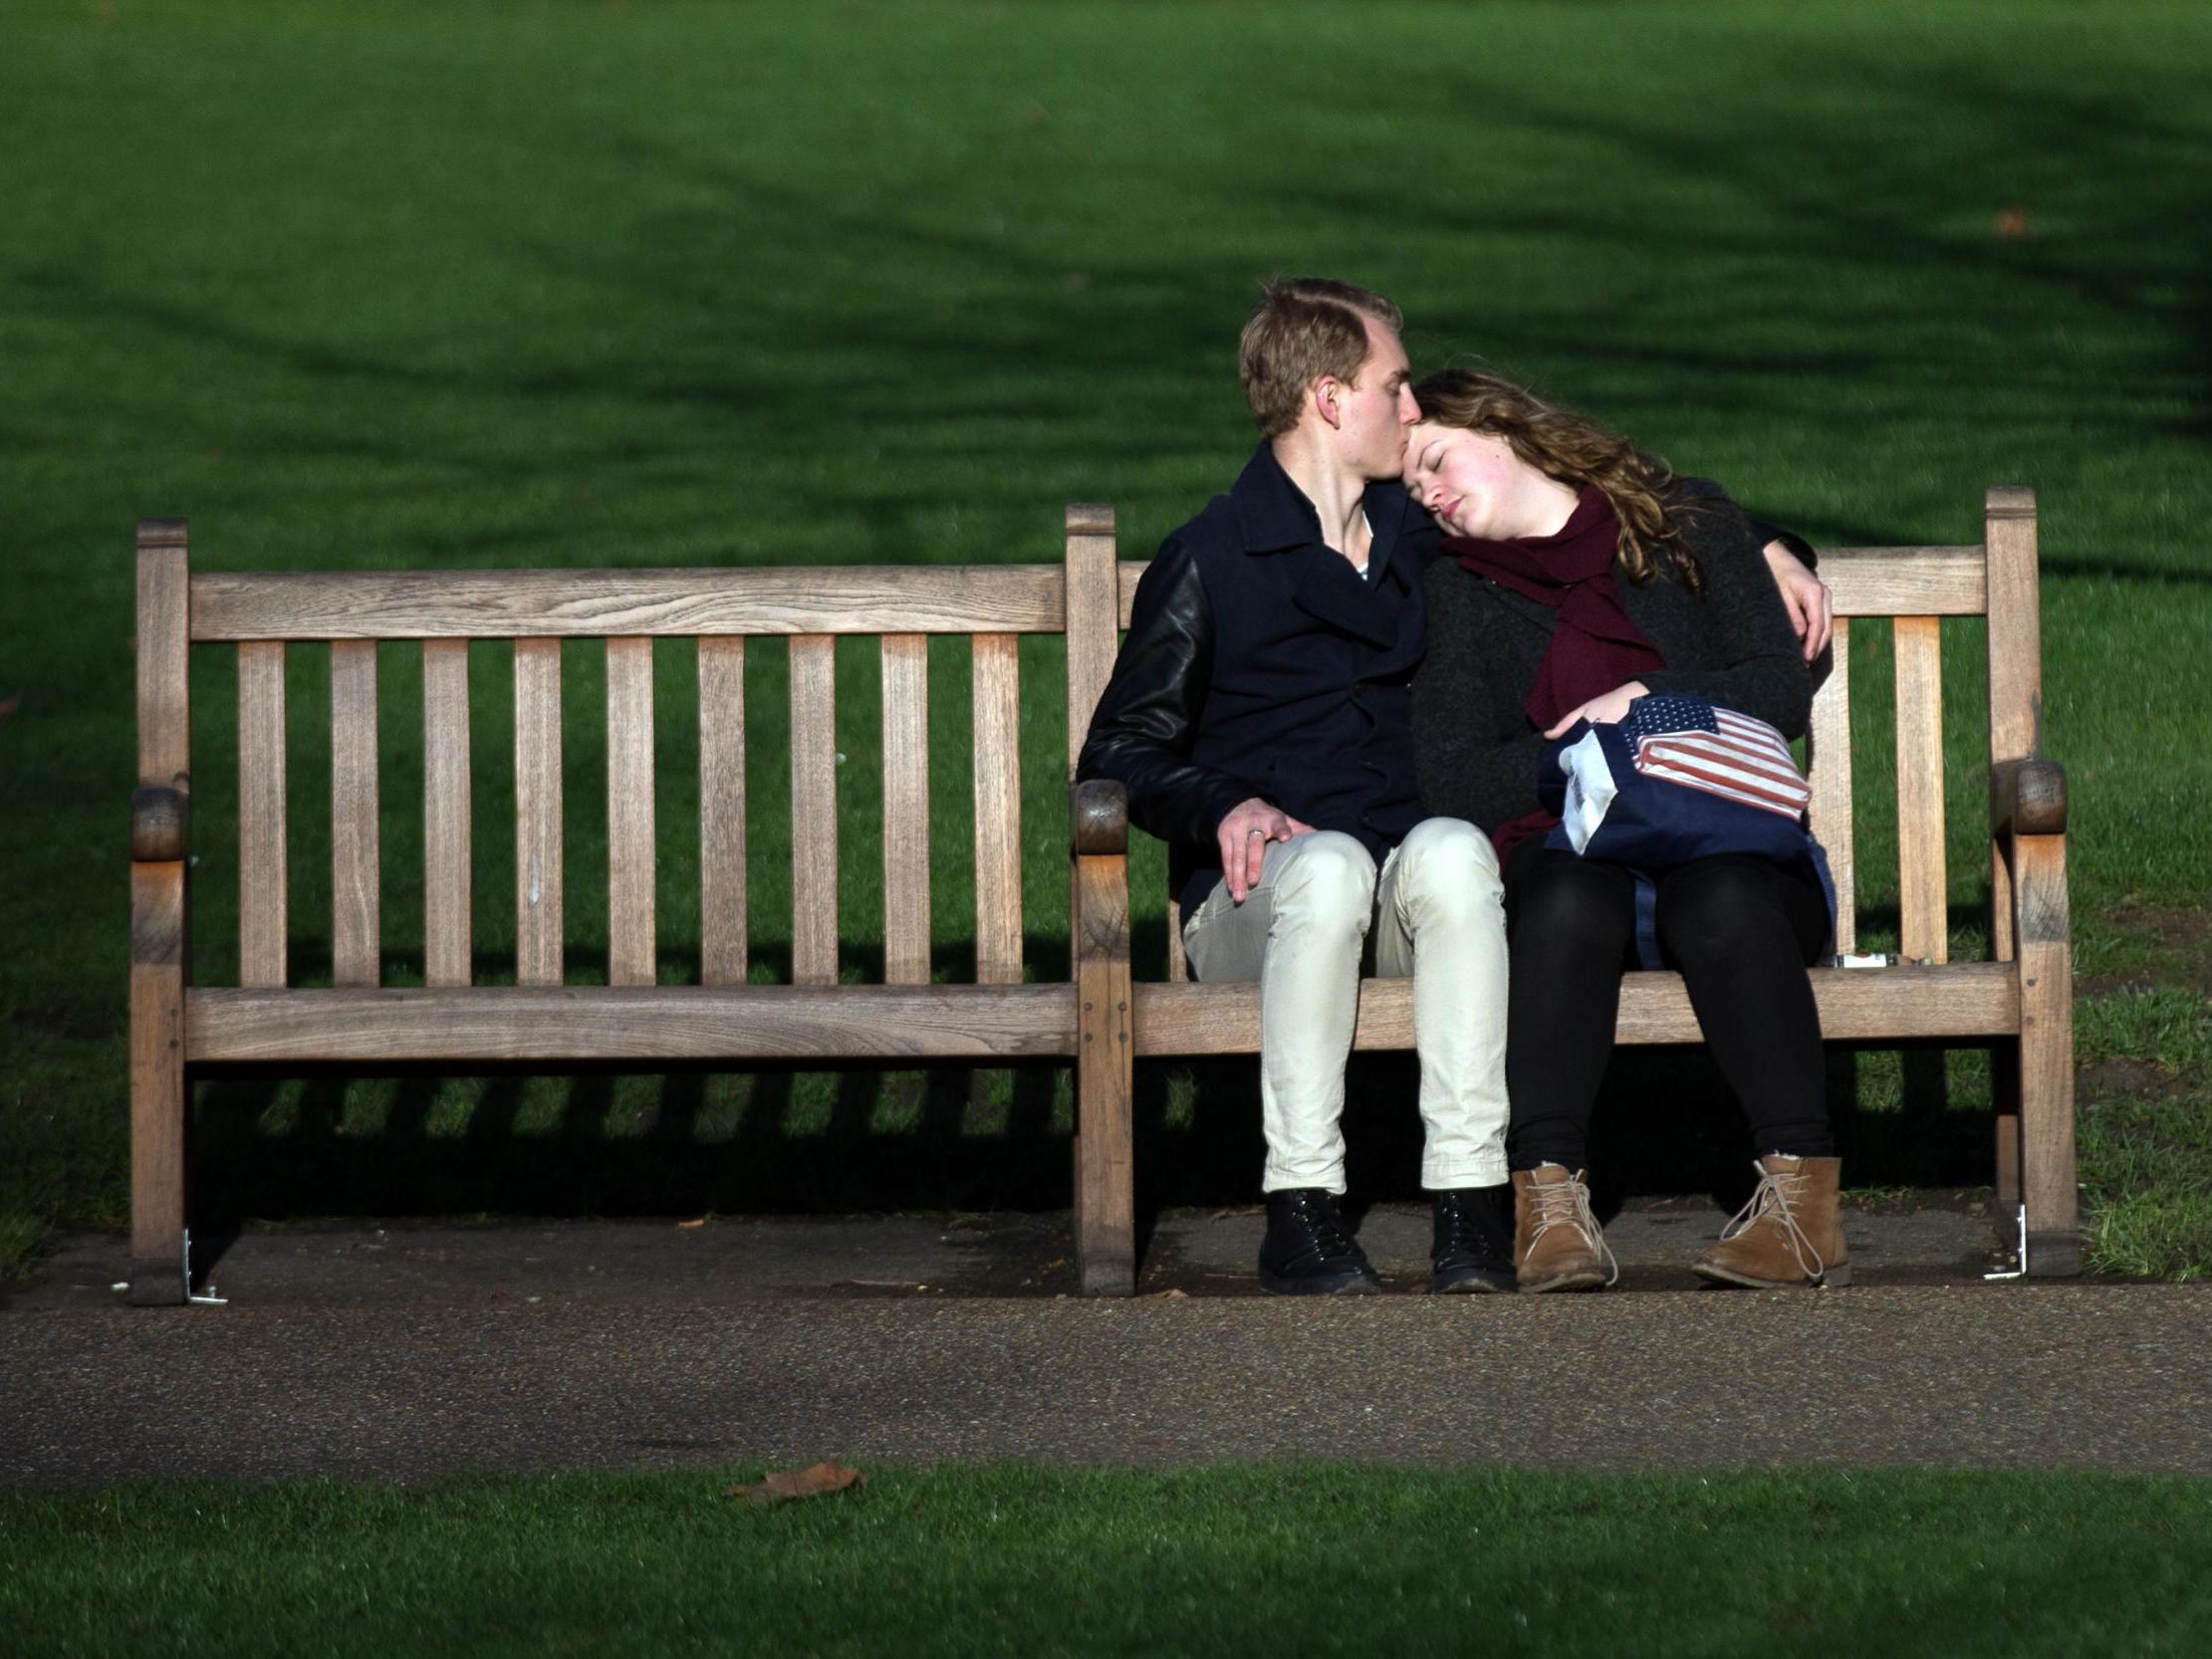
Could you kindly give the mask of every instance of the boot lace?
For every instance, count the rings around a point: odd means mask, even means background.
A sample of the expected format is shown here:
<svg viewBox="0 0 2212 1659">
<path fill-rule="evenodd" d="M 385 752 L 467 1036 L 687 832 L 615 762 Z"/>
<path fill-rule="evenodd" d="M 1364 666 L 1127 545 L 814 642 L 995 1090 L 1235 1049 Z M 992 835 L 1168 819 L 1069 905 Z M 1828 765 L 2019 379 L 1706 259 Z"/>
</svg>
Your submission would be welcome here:
<svg viewBox="0 0 2212 1659">
<path fill-rule="evenodd" d="M 1300 1195 L 1291 1202 L 1291 1216 L 1298 1228 L 1304 1248 L 1298 1254 L 1302 1258 L 1308 1254 L 1327 1264 L 1355 1258 L 1356 1248 L 1334 1204 L 1322 1195 Z"/>
<path fill-rule="evenodd" d="M 1435 1223 L 1432 1253 L 1438 1259 L 1459 1255 L 1480 1256 L 1494 1251 L 1496 1244 L 1474 1204 L 1455 1190 L 1439 1193 L 1434 1207 Z"/>
<path fill-rule="evenodd" d="M 1573 1177 L 1550 1183 L 1531 1182 L 1529 1190 L 1538 1208 L 1531 1237 L 1531 1245 L 1552 1228 L 1562 1226 L 1572 1229 L 1605 1265 L 1607 1288 L 1616 1283 L 1620 1273 L 1616 1261 L 1592 1210 L 1588 1185 Z"/>
<path fill-rule="evenodd" d="M 1797 1219 L 1794 1208 L 1806 1179 L 1801 1169 L 1770 1170 L 1758 1164 L 1762 1178 L 1754 1193 L 1722 1232 L 1721 1242 L 1725 1243 L 1749 1232 L 1771 1216 L 1773 1228 L 1780 1231 L 1806 1279 L 1818 1282 L 1826 1273 L 1826 1263 Z"/>
</svg>

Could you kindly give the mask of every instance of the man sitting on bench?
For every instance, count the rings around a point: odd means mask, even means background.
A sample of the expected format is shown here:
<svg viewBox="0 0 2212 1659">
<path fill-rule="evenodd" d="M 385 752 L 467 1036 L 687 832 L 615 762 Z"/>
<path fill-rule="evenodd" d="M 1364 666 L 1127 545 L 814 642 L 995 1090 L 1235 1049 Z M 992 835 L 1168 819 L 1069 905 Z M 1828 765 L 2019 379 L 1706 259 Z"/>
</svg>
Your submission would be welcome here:
<svg viewBox="0 0 2212 1659">
<path fill-rule="evenodd" d="M 1514 1289 L 1503 1058 L 1506 952 L 1497 863 L 1487 837 L 1462 821 L 1425 819 L 1414 788 L 1408 685 L 1425 648 L 1421 571 L 1437 533 L 1399 481 L 1407 430 L 1417 418 L 1396 306 L 1350 284 L 1307 280 L 1272 286 L 1242 335 L 1240 376 L 1264 440 L 1231 490 L 1166 539 L 1137 587 L 1132 621 L 1080 758 L 1079 776 L 1121 781 L 1133 823 L 1168 841 L 1188 960 L 1200 981 L 1259 980 L 1268 1226 L 1258 1265 L 1263 1287 L 1279 1294 L 1374 1293 L 1376 1277 L 1337 1211 L 1346 1171 L 1341 1122 L 1363 945 L 1372 930 L 1376 972 L 1413 976 L 1426 1186 L 1434 1207 L 1433 1289 L 1443 1293 Z"/>
</svg>

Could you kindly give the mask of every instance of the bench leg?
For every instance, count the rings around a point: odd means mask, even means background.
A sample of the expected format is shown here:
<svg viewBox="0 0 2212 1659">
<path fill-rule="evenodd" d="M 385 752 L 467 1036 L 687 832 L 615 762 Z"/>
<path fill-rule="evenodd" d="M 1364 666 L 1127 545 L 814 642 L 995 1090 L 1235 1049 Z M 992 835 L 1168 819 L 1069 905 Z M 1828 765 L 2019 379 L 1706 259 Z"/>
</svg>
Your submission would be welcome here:
<svg viewBox="0 0 2212 1659">
<path fill-rule="evenodd" d="M 187 1265 L 184 1258 L 186 1089 L 184 1070 L 184 867 L 180 861 L 131 864 L 131 956 L 129 974 L 131 1176 L 131 1260 L 127 1301 L 138 1305 L 174 1305 L 188 1300 Z"/>
<path fill-rule="evenodd" d="M 1135 1276 L 1132 1134 L 1133 1111 L 1133 1065 L 1125 855 L 1078 855 L 1074 881 L 1078 1039 L 1076 1076 L 1075 1221 L 1083 1294 L 1125 1296 L 1133 1293 Z"/>
<path fill-rule="evenodd" d="M 2001 1042 L 1991 1050 L 1991 1094 L 1996 1107 L 1995 1124 L 1995 1194 L 2008 1240 L 2013 1213 L 2023 1198 L 2021 1175 L 2021 1122 L 2018 1110 L 2020 1095 L 2020 1058 L 2017 1043 Z"/>
<path fill-rule="evenodd" d="M 2070 1277 L 2081 1273 L 2083 1256 L 2077 1178 L 2070 919 L 2063 834 L 2024 834 L 2014 840 L 2014 862 L 2017 898 L 2016 947 L 2021 979 L 2021 1035 L 2019 1048 L 2020 1185 L 2027 1212 L 2029 1273 L 2034 1277 Z"/>
</svg>

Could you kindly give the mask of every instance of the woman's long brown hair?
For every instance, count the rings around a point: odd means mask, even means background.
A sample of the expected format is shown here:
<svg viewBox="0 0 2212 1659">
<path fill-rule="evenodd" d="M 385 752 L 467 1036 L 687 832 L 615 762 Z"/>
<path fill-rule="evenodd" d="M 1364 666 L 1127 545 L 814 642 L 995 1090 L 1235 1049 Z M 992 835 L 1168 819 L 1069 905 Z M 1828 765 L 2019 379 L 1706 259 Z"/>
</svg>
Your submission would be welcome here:
<svg viewBox="0 0 2212 1659">
<path fill-rule="evenodd" d="M 1641 583 L 1667 573 L 1701 595 L 1703 585 L 1697 562 L 1684 537 L 1681 504 L 1670 513 L 1665 500 L 1676 475 L 1667 464 L 1574 412 L 1546 402 L 1522 386 L 1495 375 L 1467 368 L 1450 368 L 1424 378 L 1412 388 L 1424 420 L 1503 438 L 1521 459 L 1550 476 L 1574 486 L 1595 485 L 1608 498 L 1620 525 L 1617 563 L 1630 580 Z"/>
</svg>

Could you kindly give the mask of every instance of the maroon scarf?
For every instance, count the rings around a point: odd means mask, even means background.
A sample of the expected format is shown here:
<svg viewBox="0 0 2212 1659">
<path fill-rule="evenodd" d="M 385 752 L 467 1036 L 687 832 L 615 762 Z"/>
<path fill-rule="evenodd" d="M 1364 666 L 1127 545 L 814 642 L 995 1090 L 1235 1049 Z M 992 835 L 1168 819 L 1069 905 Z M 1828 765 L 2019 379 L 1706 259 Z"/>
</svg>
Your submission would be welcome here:
<svg viewBox="0 0 2212 1659">
<path fill-rule="evenodd" d="M 1613 572 L 1621 526 L 1607 498 L 1597 486 L 1585 485 L 1569 521 L 1553 536 L 1496 541 L 1453 537 L 1443 540 L 1442 551 L 1457 558 L 1463 569 L 1558 611 L 1553 635 L 1523 707 L 1534 729 L 1543 733 L 1578 706 L 1666 663 L 1661 653 L 1633 622 L 1620 600 Z M 1498 827 L 1492 835 L 1502 861 L 1519 840 L 1557 825 L 1557 817 L 1542 810 Z"/>
</svg>

